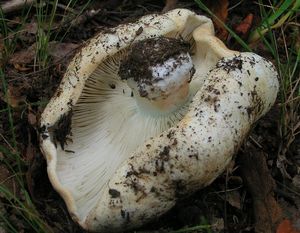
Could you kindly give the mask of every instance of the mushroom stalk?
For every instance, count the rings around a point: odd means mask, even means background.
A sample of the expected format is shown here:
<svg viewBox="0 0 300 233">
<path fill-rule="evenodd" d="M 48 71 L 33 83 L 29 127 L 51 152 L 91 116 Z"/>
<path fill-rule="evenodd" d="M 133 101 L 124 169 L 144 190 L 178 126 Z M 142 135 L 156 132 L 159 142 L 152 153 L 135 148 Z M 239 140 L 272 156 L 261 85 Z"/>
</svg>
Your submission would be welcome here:
<svg viewBox="0 0 300 233">
<path fill-rule="evenodd" d="M 188 101 L 190 92 L 189 91 L 189 84 L 194 73 L 194 68 L 191 56 L 187 53 L 188 47 L 182 40 L 160 37 L 136 43 L 127 57 L 121 64 L 119 74 L 122 79 L 127 79 L 127 84 L 132 90 L 132 92 L 141 111 L 147 114 L 156 115 L 161 115 L 176 111 Z M 171 45 L 178 46 L 177 47 L 170 49 Z"/>
</svg>

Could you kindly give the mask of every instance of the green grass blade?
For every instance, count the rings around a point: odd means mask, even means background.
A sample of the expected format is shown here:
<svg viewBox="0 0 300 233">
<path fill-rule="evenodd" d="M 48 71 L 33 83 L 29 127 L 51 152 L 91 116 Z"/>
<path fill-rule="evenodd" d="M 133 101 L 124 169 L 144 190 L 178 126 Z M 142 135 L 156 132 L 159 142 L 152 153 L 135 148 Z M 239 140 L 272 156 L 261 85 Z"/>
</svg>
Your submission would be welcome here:
<svg viewBox="0 0 300 233">
<path fill-rule="evenodd" d="M 15 233 L 19 233 L 19 231 L 12 225 L 14 224 L 11 224 L 7 218 L 2 214 L 4 213 L 1 213 L 0 216 L 0 220 L 6 224 L 3 226 L 6 231 L 8 232 Z"/>
<path fill-rule="evenodd" d="M 193 232 L 199 230 L 206 230 L 206 231 L 211 229 L 211 225 L 200 225 L 198 226 L 190 227 L 182 229 L 177 230 L 175 231 L 170 232 L 172 233 L 180 233 Z"/>
<path fill-rule="evenodd" d="M 211 16 L 215 17 L 224 27 L 231 35 L 232 37 L 236 39 L 236 40 L 245 50 L 246 51 L 252 51 L 252 50 L 245 41 L 241 38 L 231 29 L 225 24 L 215 15 L 213 13 L 201 0 L 195 0 L 195 1 L 201 9 L 208 13 Z"/>
<path fill-rule="evenodd" d="M 17 145 L 16 138 L 16 137 L 14 129 L 13 115 L 12 110 L 9 104 L 7 104 L 7 108 L 9 124 L 11 131 L 12 137 L 12 141 L 13 147 L 15 150 Z M 7 91 L 8 91 L 7 85 L 4 74 L 1 68 L 0 70 L 0 77 L 2 84 L 2 86 L 4 93 L 5 98 L 8 99 L 8 95 Z"/>
<path fill-rule="evenodd" d="M 289 7 L 293 4 L 294 0 L 285 0 L 275 12 L 269 17 L 264 20 L 263 21 L 261 25 L 261 27 L 268 27 L 270 25 L 274 24 L 275 20 L 277 20 Z"/>
<path fill-rule="evenodd" d="M 11 207 L 15 209 L 22 218 L 35 232 L 40 233 L 49 233 L 53 231 L 43 222 L 43 220 L 38 216 L 37 212 L 31 202 L 25 204 L 19 200 L 16 196 L 7 189 L 4 185 L 0 184 L 0 192 L 9 203 L 10 203 Z M 28 195 L 26 191 L 24 189 L 23 191 L 25 196 Z"/>
<path fill-rule="evenodd" d="M 283 25 L 284 22 L 293 14 L 298 11 L 299 11 L 300 5 L 300 0 L 292 1 L 294 0 L 289 0 L 287 1 L 283 1 L 283 2 L 277 10 L 270 16 L 265 16 L 263 21 L 259 27 L 252 32 L 250 34 L 249 38 L 249 42 L 252 43 L 261 38 L 261 35 L 265 34 L 267 32 L 271 29 L 274 29 L 279 27 Z M 289 11 L 284 15 L 282 17 L 283 12 L 284 14 L 287 10 Z M 293 4 L 292 8 L 291 9 L 287 9 L 292 5 Z M 277 19 L 281 16 L 282 16 L 280 19 Z M 276 20 L 278 20 L 277 23 L 276 22 L 275 24 Z M 262 4 L 260 0 L 261 6 Z M 263 14 L 267 15 L 266 13 Z"/>
</svg>

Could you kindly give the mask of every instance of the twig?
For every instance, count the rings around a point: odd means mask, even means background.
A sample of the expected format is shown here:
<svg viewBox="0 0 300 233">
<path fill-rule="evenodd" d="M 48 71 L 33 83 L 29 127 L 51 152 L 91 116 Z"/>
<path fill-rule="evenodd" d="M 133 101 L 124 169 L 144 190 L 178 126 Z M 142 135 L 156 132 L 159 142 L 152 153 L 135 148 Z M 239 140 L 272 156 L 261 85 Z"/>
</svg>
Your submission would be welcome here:
<svg viewBox="0 0 300 233">
<path fill-rule="evenodd" d="M 79 14 L 79 11 L 77 11 L 74 9 L 61 3 L 58 3 L 57 6 L 58 7 L 66 11 L 68 11 L 74 14 Z"/>
<path fill-rule="evenodd" d="M 2 4 L 1 5 L 2 10 L 4 13 L 8 13 L 13 12 L 19 10 L 28 5 L 34 4 L 32 3 L 35 1 L 31 0 L 9 0 L 11 1 L 7 1 Z"/>
<path fill-rule="evenodd" d="M 162 11 L 164 13 L 173 9 L 176 8 L 177 2 L 177 0 L 166 0 L 166 1 L 165 5 Z"/>
<path fill-rule="evenodd" d="M 87 11 L 86 11 L 81 15 L 77 17 L 73 20 L 71 22 L 71 27 L 73 27 L 83 23 L 89 19 L 90 19 L 96 16 L 102 9 L 98 9 L 96 10 L 92 9 Z"/>
<path fill-rule="evenodd" d="M 0 136 L 11 150 L 12 151 L 15 153 L 15 150 L 5 137 L 0 133 Z"/>
<path fill-rule="evenodd" d="M 258 142 L 251 136 L 249 136 L 249 139 L 256 145 L 261 149 L 263 149 L 263 146 Z"/>
</svg>

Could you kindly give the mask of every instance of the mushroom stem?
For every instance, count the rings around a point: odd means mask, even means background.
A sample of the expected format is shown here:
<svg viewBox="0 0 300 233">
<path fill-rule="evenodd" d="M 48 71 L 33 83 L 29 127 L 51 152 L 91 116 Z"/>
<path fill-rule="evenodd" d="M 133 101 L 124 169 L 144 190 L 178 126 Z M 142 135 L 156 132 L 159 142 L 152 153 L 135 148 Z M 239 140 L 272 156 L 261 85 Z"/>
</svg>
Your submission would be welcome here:
<svg viewBox="0 0 300 233">
<path fill-rule="evenodd" d="M 138 105 L 143 113 L 158 115 L 169 113 L 175 111 L 186 103 L 189 98 L 189 84 L 194 73 L 194 68 L 192 59 L 188 52 L 189 46 L 181 40 L 161 37 L 159 38 L 149 39 L 145 41 L 137 43 L 130 52 L 125 60 L 121 62 L 119 73 L 122 79 L 126 79 L 129 87 L 131 88 Z"/>
<path fill-rule="evenodd" d="M 146 81 L 138 80 L 136 81 L 131 78 L 127 80 L 128 85 L 132 88 L 136 101 L 142 112 L 158 115 L 172 112 L 183 106 L 187 102 L 189 95 L 189 84 L 191 80 L 191 76 L 193 75 L 193 64 L 190 56 L 186 53 L 175 57 L 170 58 L 162 64 L 158 64 L 154 66 L 149 67 L 152 77 L 151 79 Z"/>
<path fill-rule="evenodd" d="M 142 112 L 146 113 L 147 114 L 158 115 L 170 113 L 175 111 L 181 107 L 187 102 L 189 95 L 189 86 L 187 82 L 178 87 L 174 87 L 174 89 L 171 93 L 163 94 L 159 97 L 153 98 L 149 98 L 141 97 L 140 94 L 135 91 L 134 92 L 135 97 L 137 104 Z"/>
</svg>

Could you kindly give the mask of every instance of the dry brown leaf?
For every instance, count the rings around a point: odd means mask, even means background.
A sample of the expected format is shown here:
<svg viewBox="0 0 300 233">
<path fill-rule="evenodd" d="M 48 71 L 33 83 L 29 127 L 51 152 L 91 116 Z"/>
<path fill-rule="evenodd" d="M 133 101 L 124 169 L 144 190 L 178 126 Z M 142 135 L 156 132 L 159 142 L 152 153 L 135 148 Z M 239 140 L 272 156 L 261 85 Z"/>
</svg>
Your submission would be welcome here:
<svg viewBox="0 0 300 233">
<path fill-rule="evenodd" d="M 292 226 L 298 231 L 300 231 L 300 207 L 297 203 L 299 199 L 297 195 L 290 194 L 289 197 L 289 201 L 284 200 L 283 198 L 279 200 L 280 203 L 284 212 L 284 216 L 286 216 L 289 221 L 291 221 Z M 279 225 L 277 229 L 280 228 L 280 225 Z M 281 224 L 283 223 L 282 221 Z M 294 201 L 291 201 L 292 200 Z"/>
<path fill-rule="evenodd" d="M 176 8 L 177 2 L 177 0 L 166 0 L 165 3 L 165 5 L 162 11 L 164 13 Z"/>
<path fill-rule="evenodd" d="M 4 165 L 0 165 L 0 184 L 5 186 L 12 194 L 16 193 L 16 183 L 11 173 Z M 1 198 L 1 194 L 0 192 L 0 196 Z"/>
<path fill-rule="evenodd" d="M 14 64 L 13 64 L 15 69 L 19 71 L 24 72 L 32 69 L 28 67 L 27 68 L 24 64 L 20 64 L 16 63 Z"/>
<path fill-rule="evenodd" d="M 224 230 L 224 219 L 222 218 L 213 217 L 212 221 L 211 222 L 211 227 L 214 233 L 215 232 L 223 232 Z"/>
<path fill-rule="evenodd" d="M 10 64 L 16 65 L 16 64 L 20 65 L 21 64 L 27 64 L 31 63 L 34 59 L 36 52 L 36 44 L 34 44 L 29 47 L 20 51 L 14 53 L 12 57 L 10 58 L 9 63 Z"/>
<path fill-rule="evenodd" d="M 275 182 L 272 177 L 268 169 L 264 153 L 259 149 L 250 143 L 245 144 L 244 153 L 240 156 L 241 164 L 241 170 L 245 184 L 246 184 L 247 188 L 251 194 L 253 201 L 253 210 L 255 218 L 255 232 L 274 233 L 276 229 L 276 226 L 282 218 L 283 214 L 280 206 L 274 197 Z"/>
<path fill-rule="evenodd" d="M 25 24 L 24 31 L 27 33 L 33 34 L 35 35 L 37 33 L 38 29 L 38 24 L 33 18 L 30 23 Z"/>
<path fill-rule="evenodd" d="M 225 24 L 228 16 L 228 8 L 229 4 L 228 0 L 219 0 L 215 1 L 211 1 L 209 5 L 211 5 L 211 10 L 215 16 L 213 19 L 214 25 L 215 23 L 216 33 L 217 37 L 221 39 L 222 40 L 226 40 L 228 35 L 228 32 L 223 25 Z"/>
<path fill-rule="evenodd" d="M 28 123 L 33 126 L 35 126 L 37 122 L 37 118 L 36 115 L 31 112 L 29 112 L 27 117 L 28 119 Z"/>
<path fill-rule="evenodd" d="M 235 28 L 236 33 L 238 33 L 242 38 L 246 38 L 247 34 L 248 35 L 252 25 L 254 16 L 251 12 L 250 14 L 247 15 L 240 24 L 238 24 Z"/>
<path fill-rule="evenodd" d="M 25 0 L 27 1 L 21 0 L 8 0 L 10 1 L 5 1 L 1 2 L 1 6 L 2 10 L 4 13 L 8 13 L 12 12 L 17 11 L 27 6 L 28 6 L 33 3 L 33 0 Z"/>
<path fill-rule="evenodd" d="M 53 62 L 56 63 L 60 61 L 61 59 L 69 57 L 73 55 L 76 50 L 80 45 L 72 43 L 62 43 L 54 41 L 53 41 L 49 43 L 48 52 L 49 50 L 49 55 L 53 58 Z"/>
<path fill-rule="evenodd" d="M 241 198 L 239 192 L 236 190 L 228 192 L 227 191 L 226 198 L 228 199 L 226 199 L 229 204 L 234 207 L 238 209 L 241 209 Z"/>
<path fill-rule="evenodd" d="M 290 220 L 286 219 L 284 219 L 279 225 L 277 228 L 276 233 L 300 233 L 300 229 L 296 229 L 294 225 Z"/>
<path fill-rule="evenodd" d="M 295 175 L 292 179 L 292 183 L 295 189 L 299 192 L 300 192 L 300 175 Z"/>
<path fill-rule="evenodd" d="M 7 95 L 6 98 L 4 98 L 2 97 L 4 101 L 10 105 L 10 106 L 14 108 L 19 106 L 21 104 L 25 102 L 26 98 L 26 96 L 21 95 L 20 90 L 19 88 L 11 86 L 9 86 L 7 91 Z"/>
<path fill-rule="evenodd" d="M 29 143 L 26 149 L 26 154 L 25 156 L 27 161 L 31 166 L 33 162 L 36 155 L 36 151 L 34 146 L 30 143 Z M 30 167 L 26 173 L 26 177 L 27 185 L 29 192 L 34 199 L 34 183 L 32 177 L 32 170 L 30 165 Z"/>
<path fill-rule="evenodd" d="M 62 43 L 55 41 L 51 41 L 48 45 L 48 51 L 49 55 L 53 58 L 53 62 L 55 63 L 59 62 L 63 58 L 67 58 L 73 55 L 76 50 L 79 46 L 78 44 L 70 43 Z M 36 55 L 36 44 L 34 44 L 29 47 L 13 54 L 8 63 L 14 65 L 15 68 L 20 71 L 26 71 L 30 69 L 24 65 L 29 64 L 33 62 Z"/>
</svg>

